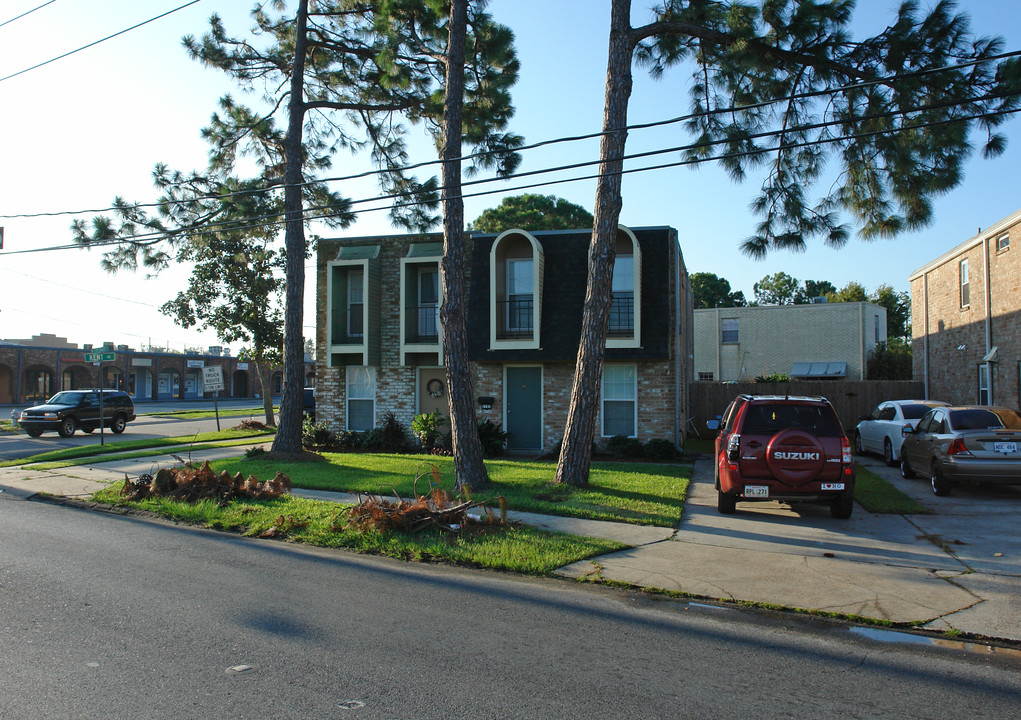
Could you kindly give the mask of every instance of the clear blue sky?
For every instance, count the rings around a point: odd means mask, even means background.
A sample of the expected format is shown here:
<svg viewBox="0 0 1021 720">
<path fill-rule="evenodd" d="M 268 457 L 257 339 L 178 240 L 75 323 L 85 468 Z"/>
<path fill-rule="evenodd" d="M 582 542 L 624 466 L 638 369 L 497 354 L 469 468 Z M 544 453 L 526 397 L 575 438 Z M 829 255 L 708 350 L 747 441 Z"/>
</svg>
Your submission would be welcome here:
<svg viewBox="0 0 1021 720">
<path fill-rule="evenodd" d="M 0 214 L 107 207 L 116 195 L 143 202 L 155 199 L 149 174 L 157 160 L 184 171 L 204 166 L 206 147 L 198 135 L 224 92 L 240 93 L 220 74 L 188 59 L 180 45 L 181 35 L 204 33 L 210 13 L 221 13 L 231 33 L 247 32 L 252 0 L 206 0 L 166 18 L 1 84 Z M 839 287 L 854 279 L 870 290 L 885 282 L 906 291 L 909 272 L 1021 207 L 1015 179 L 1021 156 L 1021 124 L 1014 118 L 1003 127 L 1010 141 L 1006 154 L 992 161 L 972 159 L 962 186 L 937 202 L 935 222 L 926 230 L 868 244 L 855 238 L 842 250 L 830 250 L 817 243 L 801 254 L 775 253 L 762 261 L 750 260 L 739 252 L 740 242 L 754 231 L 756 219 L 747 208 L 762 177 L 734 185 L 718 167 L 681 168 L 626 175 L 621 221 L 628 225 L 669 225 L 678 229 L 688 271 L 720 274 L 751 299 L 754 282 L 780 270 L 800 279 L 828 280 Z M 80 343 L 167 344 L 177 348 L 220 344 L 212 333 L 178 328 L 156 309 L 186 283 L 187 268 L 178 268 L 152 280 L 143 273 L 108 275 L 99 269 L 99 252 L 66 251 L 0 255 L 0 338 L 22 338 L 48 331 Z M 530 142 L 597 131 L 601 125 L 609 4 L 603 0 L 491 0 L 489 11 L 515 31 L 522 70 L 514 94 L 517 111 L 513 128 Z M 108 0 L 98 3 L 60 0 L 0 29 L 0 78 L 182 5 L 185 0 Z M 685 114 L 689 75 L 681 68 L 654 82 L 636 68 L 629 122 L 647 122 Z M 1000 0 L 970 0 L 964 3 L 979 34 L 1002 34 L 1007 51 L 1021 49 L 1021 5 Z M 31 220 L 1 219 L 6 229 L 4 253 L 68 243 L 69 216 Z M 522 171 L 596 158 L 597 143 L 589 141 L 526 153 Z M 897 4 L 889 0 L 859 0 L 854 25 L 857 35 L 874 34 L 887 25 Z M 628 148 L 631 152 L 683 144 L 687 139 L 677 127 L 631 133 Z M 579 181 L 532 191 L 562 196 L 592 210 L 595 181 Z M 368 235 L 392 232 L 384 213 L 364 214 L 345 234 Z M 7 0 L 0 11 L 0 23 L 41 4 L 42 0 Z M 337 157 L 336 174 L 368 168 L 365 157 Z M 468 220 L 502 198 L 497 195 L 466 201 Z M 315 282 L 310 274 L 306 288 L 306 326 L 314 325 Z M 337 188 L 355 198 L 375 193 L 372 184 L 351 184 Z M 433 159 L 432 147 L 425 139 L 415 144 L 413 161 Z M 635 0 L 634 24 L 644 21 L 647 3 Z"/>
</svg>

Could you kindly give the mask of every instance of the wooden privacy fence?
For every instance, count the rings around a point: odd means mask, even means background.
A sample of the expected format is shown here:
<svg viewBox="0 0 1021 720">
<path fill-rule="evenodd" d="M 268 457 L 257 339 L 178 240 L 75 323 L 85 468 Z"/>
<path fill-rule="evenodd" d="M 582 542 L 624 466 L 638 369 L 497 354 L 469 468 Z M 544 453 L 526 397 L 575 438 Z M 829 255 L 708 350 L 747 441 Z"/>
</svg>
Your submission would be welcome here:
<svg viewBox="0 0 1021 720">
<path fill-rule="evenodd" d="M 788 383 L 745 383 L 695 382 L 689 385 L 690 414 L 685 434 L 711 438 L 715 434 L 706 429 L 706 421 L 722 414 L 729 402 L 738 394 L 763 395 L 801 395 L 826 397 L 833 405 L 849 438 L 860 416 L 870 413 L 880 402 L 897 399 L 918 399 L 923 397 L 924 385 L 921 381 L 796 381 Z"/>
</svg>

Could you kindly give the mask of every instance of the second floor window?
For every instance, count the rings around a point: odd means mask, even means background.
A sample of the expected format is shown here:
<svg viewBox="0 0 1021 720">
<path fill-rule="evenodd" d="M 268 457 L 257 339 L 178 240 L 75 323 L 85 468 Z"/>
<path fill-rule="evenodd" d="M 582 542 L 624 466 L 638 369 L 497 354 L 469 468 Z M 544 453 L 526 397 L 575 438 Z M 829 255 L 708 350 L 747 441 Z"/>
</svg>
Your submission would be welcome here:
<svg viewBox="0 0 1021 720">
<path fill-rule="evenodd" d="M 353 269 L 348 272 L 347 324 L 349 337 L 362 337 L 364 332 L 363 323 L 364 299 L 364 289 L 363 274 L 361 269 Z"/>
<path fill-rule="evenodd" d="M 634 289 L 634 255 L 619 255 L 615 256 L 612 278 L 612 302 L 609 323 L 609 335 L 631 335 L 634 331 Z"/>
<path fill-rule="evenodd" d="M 721 343 L 735 343 L 739 342 L 739 321 L 735 318 L 721 320 Z"/>
<path fill-rule="evenodd" d="M 960 304 L 962 308 L 970 306 L 969 268 L 968 265 L 968 260 L 962 260 L 960 263 Z"/>
<path fill-rule="evenodd" d="M 505 317 L 505 327 L 508 333 L 530 334 L 532 330 L 533 306 L 533 262 L 531 258 L 525 259 L 508 259 L 506 263 L 506 281 L 507 295 Z"/>
<path fill-rule="evenodd" d="M 419 268 L 417 286 L 418 302 L 417 323 L 418 337 L 423 338 L 438 338 L 439 277 L 437 267 Z"/>
</svg>

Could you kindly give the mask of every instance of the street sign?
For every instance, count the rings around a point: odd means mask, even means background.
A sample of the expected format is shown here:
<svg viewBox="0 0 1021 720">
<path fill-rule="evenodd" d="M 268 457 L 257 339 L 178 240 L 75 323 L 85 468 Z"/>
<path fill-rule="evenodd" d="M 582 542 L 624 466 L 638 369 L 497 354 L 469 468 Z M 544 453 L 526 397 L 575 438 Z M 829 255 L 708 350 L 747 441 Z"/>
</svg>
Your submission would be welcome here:
<svg viewBox="0 0 1021 720">
<path fill-rule="evenodd" d="M 205 366 L 203 369 L 203 390 L 211 392 L 225 390 L 224 385 L 222 370 L 221 366 Z"/>
<path fill-rule="evenodd" d="M 115 360 L 116 354 L 111 352 L 107 353 L 100 353 L 85 353 L 84 356 L 85 362 L 106 362 Z"/>
</svg>

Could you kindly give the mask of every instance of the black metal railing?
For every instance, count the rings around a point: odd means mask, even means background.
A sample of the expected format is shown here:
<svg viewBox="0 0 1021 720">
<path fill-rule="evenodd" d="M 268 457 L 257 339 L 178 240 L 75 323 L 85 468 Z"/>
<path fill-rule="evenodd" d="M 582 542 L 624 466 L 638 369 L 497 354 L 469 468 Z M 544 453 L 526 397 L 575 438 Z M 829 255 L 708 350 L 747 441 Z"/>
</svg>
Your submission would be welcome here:
<svg viewBox="0 0 1021 720">
<path fill-rule="evenodd" d="M 501 339 L 524 338 L 531 338 L 533 334 L 533 298 L 530 296 L 522 298 L 514 298 L 504 301 L 497 301 L 497 337 Z"/>
<path fill-rule="evenodd" d="M 332 310 L 332 344 L 344 344 L 361 343 L 364 335 L 363 320 L 363 305 L 359 303 Z"/>
<path fill-rule="evenodd" d="M 634 336 L 634 297 L 632 292 L 623 293 L 619 292 L 613 294 L 609 320 L 608 335 L 612 337 Z"/>
<path fill-rule="evenodd" d="M 405 343 L 426 344 L 437 343 L 439 339 L 439 331 L 438 308 L 437 304 L 413 304 L 406 307 Z"/>
</svg>

